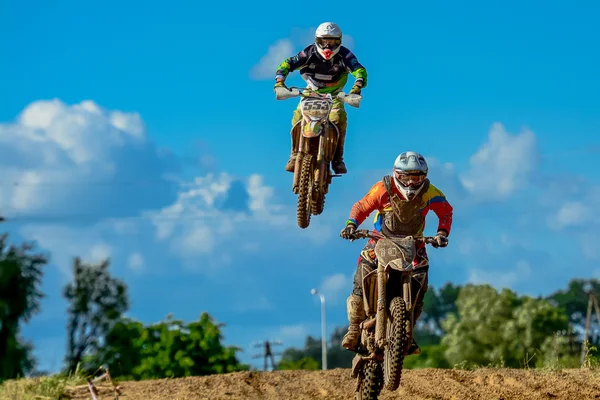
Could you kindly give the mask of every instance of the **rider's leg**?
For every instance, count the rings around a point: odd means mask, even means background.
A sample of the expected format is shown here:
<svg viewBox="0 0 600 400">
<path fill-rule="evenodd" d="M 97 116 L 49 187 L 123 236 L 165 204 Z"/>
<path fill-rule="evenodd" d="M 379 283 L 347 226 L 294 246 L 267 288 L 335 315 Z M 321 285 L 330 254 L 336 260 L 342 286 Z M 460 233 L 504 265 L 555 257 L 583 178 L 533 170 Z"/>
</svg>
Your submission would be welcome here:
<svg viewBox="0 0 600 400">
<path fill-rule="evenodd" d="M 335 99 L 333 105 L 330 115 L 330 119 L 337 127 L 339 131 L 339 136 L 335 153 L 333 158 L 332 165 L 335 174 L 344 174 L 348 172 L 343 159 L 347 125 L 347 114 L 343 103 L 337 99 Z"/>
<path fill-rule="evenodd" d="M 374 263 L 361 254 L 367 251 L 372 250 L 373 245 L 370 240 L 365 246 L 362 252 L 358 259 L 357 268 L 354 277 L 354 286 L 351 295 L 347 298 L 348 330 L 343 339 L 341 345 L 344 349 L 355 350 L 359 343 L 360 335 L 360 323 L 366 319 L 364 307 L 362 282 L 363 270 L 367 273 L 373 270 Z"/>
<path fill-rule="evenodd" d="M 299 135 L 299 131 L 297 127 L 294 129 L 296 124 L 302 117 L 300 109 L 300 103 L 293 113 L 292 124 L 292 129 L 290 138 L 291 140 L 291 148 L 290 157 L 285 167 L 286 171 L 290 172 L 294 172 L 295 166 L 296 157 L 297 153 L 295 152 L 296 144 L 298 140 Z"/>
<path fill-rule="evenodd" d="M 428 288 L 428 259 L 425 247 L 417 248 L 417 253 L 415 259 L 415 267 L 417 267 L 413 276 L 411 291 L 416 295 L 420 286 L 420 291 L 418 295 L 414 300 L 414 326 L 416 326 L 417 321 L 423 310 L 424 298 Z M 420 354 L 421 350 L 415 340 L 413 335 L 413 341 L 407 352 L 407 355 Z"/>
</svg>

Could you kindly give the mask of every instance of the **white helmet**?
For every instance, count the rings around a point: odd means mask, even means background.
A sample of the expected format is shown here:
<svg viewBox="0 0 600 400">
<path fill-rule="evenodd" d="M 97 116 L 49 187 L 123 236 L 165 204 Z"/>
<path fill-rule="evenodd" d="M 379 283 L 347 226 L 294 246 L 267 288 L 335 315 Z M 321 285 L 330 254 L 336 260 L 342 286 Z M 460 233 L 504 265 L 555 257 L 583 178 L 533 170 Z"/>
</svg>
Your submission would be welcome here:
<svg viewBox="0 0 600 400">
<path fill-rule="evenodd" d="M 393 173 L 394 182 L 399 191 L 404 195 L 407 200 L 412 200 L 422 189 L 428 173 L 428 166 L 426 161 L 422 155 L 413 151 L 408 151 L 400 154 L 394 162 Z"/>
<path fill-rule="evenodd" d="M 324 22 L 316 28 L 315 41 L 319 54 L 328 60 L 339 52 L 342 42 L 342 32 L 338 25 L 332 22 Z"/>
</svg>

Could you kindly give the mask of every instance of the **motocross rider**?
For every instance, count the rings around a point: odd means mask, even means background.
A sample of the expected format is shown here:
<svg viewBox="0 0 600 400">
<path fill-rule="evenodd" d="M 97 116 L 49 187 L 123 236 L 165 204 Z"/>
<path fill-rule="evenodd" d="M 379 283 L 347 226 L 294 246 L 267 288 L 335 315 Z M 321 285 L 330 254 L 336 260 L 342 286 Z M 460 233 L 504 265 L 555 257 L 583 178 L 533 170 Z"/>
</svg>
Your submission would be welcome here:
<svg viewBox="0 0 600 400">
<path fill-rule="evenodd" d="M 322 94 L 331 93 L 334 98 L 330 119 L 337 127 L 339 131 L 339 137 L 332 165 L 335 174 L 346 174 L 347 170 L 343 158 L 347 124 L 347 116 L 344 104 L 334 96 L 342 91 L 348 79 L 348 71 L 355 77 L 355 83 L 349 94 L 361 94 L 361 89 L 367 86 L 367 71 L 360 63 L 352 51 L 342 45 L 342 32 L 337 24 L 330 22 L 324 22 L 316 29 L 315 42 L 309 45 L 297 54 L 284 60 L 279 66 L 276 72 L 276 82 L 275 87 L 285 87 L 285 79 L 289 73 L 298 70 L 311 89 Z M 296 134 L 296 129 L 293 129 L 291 154 L 285 170 L 294 173 L 296 156 L 295 150 Z M 300 103 L 293 113 L 292 128 L 302 119 Z"/>
<path fill-rule="evenodd" d="M 376 183 L 364 197 L 354 204 L 345 228 L 339 233 L 342 238 L 353 239 L 353 234 L 357 228 L 373 211 L 378 210 L 375 219 L 375 230 L 387 236 L 422 236 L 425 226 L 425 219 L 429 210 L 433 210 L 439 219 L 435 241 L 431 246 L 438 247 L 446 247 L 452 223 L 453 209 L 442 192 L 427 179 L 428 166 L 423 156 L 415 152 L 408 151 L 400 154 L 395 160 L 392 175 L 384 176 L 382 180 Z M 347 299 L 348 331 L 342 341 L 342 348 L 355 351 L 359 343 L 360 335 L 360 323 L 366 319 L 363 303 L 362 275 L 378 268 L 374 249 L 376 240 L 370 239 L 359 255 L 357 268 L 354 278 L 354 289 Z M 416 254 L 413 263 L 415 270 L 413 277 L 413 293 L 417 293 L 419 281 L 422 286 L 418 299 L 414 299 L 415 308 L 414 319 L 415 324 L 422 311 L 424 296 L 427 290 L 429 262 L 424 243 L 418 241 Z M 414 339 L 406 355 L 420 354 L 421 350 Z"/>
</svg>

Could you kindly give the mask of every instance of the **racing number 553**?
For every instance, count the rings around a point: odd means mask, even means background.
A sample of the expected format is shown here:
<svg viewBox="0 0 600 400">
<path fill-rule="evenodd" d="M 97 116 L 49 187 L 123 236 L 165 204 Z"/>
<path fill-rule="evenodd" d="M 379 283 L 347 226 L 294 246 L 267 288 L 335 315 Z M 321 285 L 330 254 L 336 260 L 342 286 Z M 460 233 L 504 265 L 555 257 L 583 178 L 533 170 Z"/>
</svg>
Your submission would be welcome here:
<svg viewBox="0 0 600 400">
<path fill-rule="evenodd" d="M 310 102 L 304 102 L 303 107 L 304 111 L 319 110 L 326 110 L 328 106 L 329 105 L 325 102 L 317 101 L 314 101 Z"/>
</svg>

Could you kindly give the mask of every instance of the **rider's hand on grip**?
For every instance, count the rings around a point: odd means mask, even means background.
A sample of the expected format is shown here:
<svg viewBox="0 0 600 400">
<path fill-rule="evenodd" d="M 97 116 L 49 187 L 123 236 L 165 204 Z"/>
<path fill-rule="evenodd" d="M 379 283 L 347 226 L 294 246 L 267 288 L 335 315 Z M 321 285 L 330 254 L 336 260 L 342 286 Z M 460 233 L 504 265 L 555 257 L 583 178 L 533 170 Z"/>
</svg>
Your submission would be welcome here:
<svg viewBox="0 0 600 400">
<path fill-rule="evenodd" d="M 340 232 L 340 237 L 353 241 L 354 237 L 353 236 L 357 228 L 355 224 L 351 223 L 347 223 L 346 227 Z"/>
<path fill-rule="evenodd" d="M 444 247 L 448 246 L 448 240 L 447 236 L 443 233 L 442 232 L 438 232 L 436 236 L 433 238 L 435 239 L 431 245 L 435 248 Z"/>
</svg>

